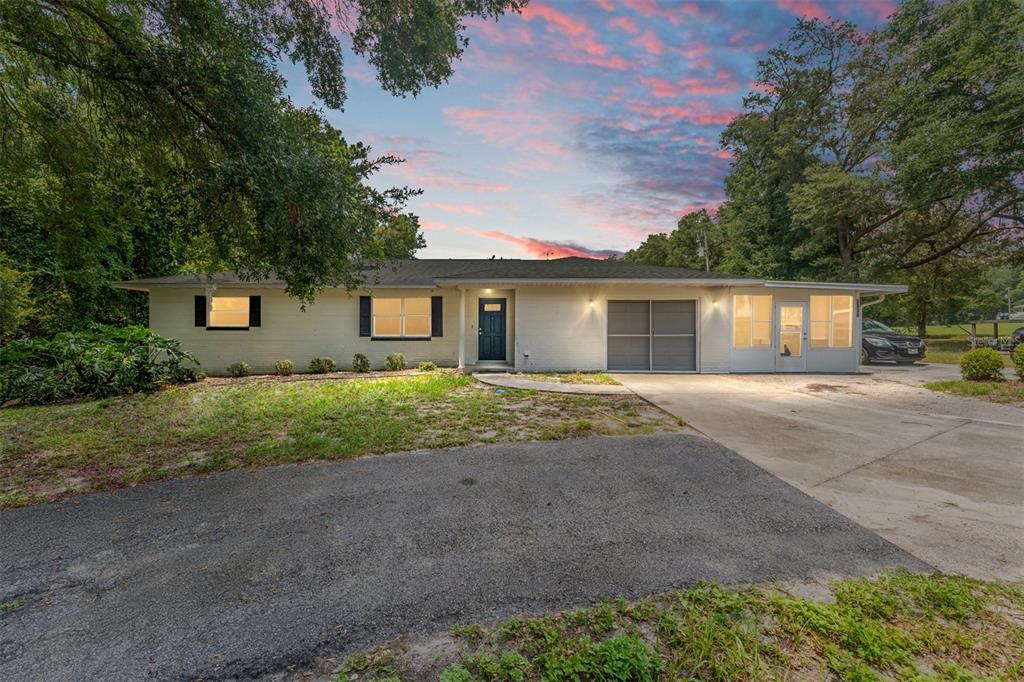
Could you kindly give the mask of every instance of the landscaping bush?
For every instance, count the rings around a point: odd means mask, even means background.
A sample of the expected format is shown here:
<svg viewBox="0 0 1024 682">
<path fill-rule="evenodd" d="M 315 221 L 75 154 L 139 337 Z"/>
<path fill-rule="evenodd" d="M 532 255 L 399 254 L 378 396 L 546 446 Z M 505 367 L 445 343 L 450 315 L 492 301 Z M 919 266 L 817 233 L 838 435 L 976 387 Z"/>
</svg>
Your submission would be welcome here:
<svg viewBox="0 0 1024 682">
<path fill-rule="evenodd" d="M 0 348 L 0 403 L 17 400 L 29 404 L 42 404 L 68 399 L 87 397 L 103 397 L 128 393 L 152 391 L 164 384 L 195 381 L 198 377 L 194 369 L 183 366 L 184 362 L 197 362 L 192 354 L 181 349 L 178 341 L 153 334 L 148 328 L 136 325 L 121 328 L 96 324 L 90 331 L 61 333 L 50 339 L 27 339 L 11 342 Z"/>
<path fill-rule="evenodd" d="M 370 364 L 367 356 L 361 353 L 357 353 L 353 355 L 352 365 L 353 371 L 362 373 L 370 371 Z"/>
<path fill-rule="evenodd" d="M 250 374 L 251 368 L 245 361 L 240 361 L 231 364 L 227 367 L 227 371 L 230 376 L 237 377 L 243 377 Z"/>
<path fill-rule="evenodd" d="M 422 372 L 430 372 L 434 371 L 438 368 L 435 362 L 429 361 L 421 361 L 418 365 L 418 370 Z"/>
<path fill-rule="evenodd" d="M 406 361 L 403 353 L 392 353 L 385 357 L 385 369 L 389 371 L 395 371 L 404 370 L 406 367 Z"/>
<path fill-rule="evenodd" d="M 1016 373 L 1020 379 L 1024 380 L 1024 344 L 1019 344 L 1014 350 L 1011 355 L 1015 368 Z"/>
<path fill-rule="evenodd" d="M 292 375 L 294 368 L 293 361 L 285 359 L 275 362 L 274 367 L 274 373 L 278 375 L 285 376 Z"/>
<path fill-rule="evenodd" d="M 962 356 L 960 364 L 963 378 L 969 380 L 1002 380 L 1003 359 L 999 352 L 990 348 L 982 348 L 969 351 Z"/>
<path fill-rule="evenodd" d="M 322 374 L 336 371 L 336 363 L 331 357 L 317 357 L 310 361 L 308 368 L 308 372 L 312 374 Z"/>
</svg>

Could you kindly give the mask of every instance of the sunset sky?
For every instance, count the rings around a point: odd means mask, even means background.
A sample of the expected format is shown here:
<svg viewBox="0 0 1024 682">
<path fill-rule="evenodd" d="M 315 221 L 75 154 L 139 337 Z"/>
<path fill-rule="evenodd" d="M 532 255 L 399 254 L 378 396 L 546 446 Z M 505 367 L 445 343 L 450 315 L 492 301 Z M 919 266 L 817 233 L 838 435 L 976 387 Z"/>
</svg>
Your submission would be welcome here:
<svg viewBox="0 0 1024 682">
<path fill-rule="evenodd" d="M 889 0 L 756 0 L 659 2 L 655 0 L 533 1 L 521 15 L 507 15 L 498 22 L 470 21 L 470 44 L 450 83 L 412 98 L 395 98 L 382 91 L 367 64 L 349 52 L 346 67 L 349 96 L 344 112 L 326 111 L 328 118 L 350 141 L 363 140 L 377 153 L 395 153 L 407 162 L 380 175 L 377 185 L 410 185 L 425 190 L 409 207 L 420 216 L 427 244 L 419 257 L 555 257 L 567 255 L 606 255 L 633 247 L 649 233 L 670 231 L 681 213 L 720 204 L 730 156 L 718 148 L 719 135 L 754 84 L 757 58 L 782 40 L 798 16 L 847 18 L 866 29 L 882 24 L 895 5 Z M 294 102 L 314 104 L 300 67 L 285 69 Z"/>
</svg>

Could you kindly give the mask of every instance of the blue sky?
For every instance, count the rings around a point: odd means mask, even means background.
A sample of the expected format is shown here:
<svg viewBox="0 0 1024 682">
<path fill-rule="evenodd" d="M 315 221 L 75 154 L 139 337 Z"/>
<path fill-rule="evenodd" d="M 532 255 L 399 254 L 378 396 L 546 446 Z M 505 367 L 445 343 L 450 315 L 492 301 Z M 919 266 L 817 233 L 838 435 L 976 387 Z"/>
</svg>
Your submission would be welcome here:
<svg viewBox="0 0 1024 682">
<path fill-rule="evenodd" d="M 419 257 L 536 257 L 572 255 L 601 256 L 631 248 L 652 232 L 670 232 L 681 213 L 719 205 L 730 157 L 717 147 L 720 133 L 754 85 L 757 58 L 782 40 L 798 16 L 848 19 L 867 29 L 880 25 L 894 8 L 892 0 L 593 0 L 583 2 L 533 1 L 521 15 L 506 15 L 497 22 L 469 21 L 470 44 L 449 83 L 413 98 L 396 98 L 380 90 L 370 66 L 351 53 L 345 54 L 349 96 L 343 111 L 326 110 L 327 117 L 350 141 L 363 140 L 378 154 L 393 153 L 407 162 L 378 175 L 379 186 L 408 185 L 425 190 L 409 207 L 420 216 L 427 245 Z M 298 104 L 314 104 L 300 66 L 285 69 L 290 97 Z"/>
</svg>

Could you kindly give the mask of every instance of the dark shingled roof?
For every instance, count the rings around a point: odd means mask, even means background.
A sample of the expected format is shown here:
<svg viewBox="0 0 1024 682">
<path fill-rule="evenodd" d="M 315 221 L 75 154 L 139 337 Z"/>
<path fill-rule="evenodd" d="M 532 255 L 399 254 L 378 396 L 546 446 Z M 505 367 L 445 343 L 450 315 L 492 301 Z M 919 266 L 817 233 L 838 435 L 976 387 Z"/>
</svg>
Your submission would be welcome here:
<svg viewBox="0 0 1024 682">
<path fill-rule="evenodd" d="M 379 268 L 366 273 L 367 285 L 398 286 L 433 286 L 436 280 L 457 281 L 489 280 L 494 281 L 525 280 L 710 280 L 715 279 L 761 281 L 722 273 L 628 263 L 621 261 L 568 257 L 550 260 L 498 259 L 414 259 L 390 261 Z M 207 278 L 194 275 L 174 275 L 166 277 L 146 278 L 116 283 L 124 287 L 156 285 L 203 286 Z M 212 275 L 214 284 L 237 284 L 245 282 L 235 272 L 223 272 Z M 284 285 L 283 281 L 276 277 L 260 281 L 261 285 Z"/>
</svg>

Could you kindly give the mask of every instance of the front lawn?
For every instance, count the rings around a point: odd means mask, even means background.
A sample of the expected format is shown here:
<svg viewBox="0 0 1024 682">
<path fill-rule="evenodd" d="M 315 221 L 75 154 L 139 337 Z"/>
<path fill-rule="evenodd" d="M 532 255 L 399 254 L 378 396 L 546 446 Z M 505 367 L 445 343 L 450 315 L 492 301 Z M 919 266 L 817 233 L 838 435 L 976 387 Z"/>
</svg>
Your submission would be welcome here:
<svg viewBox="0 0 1024 682">
<path fill-rule="evenodd" d="M 467 376 L 440 372 L 426 375 L 343 381 L 338 380 L 218 385 L 208 382 L 144 394 L 81 403 L 0 409 L 0 508 L 54 500 L 67 495 L 124 487 L 162 479 L 228 469 L 312 460 L 333 460 L 371 454 L 517 440 L 552 439 L 604 434 L 637 434 L 680 429 L 678 421 L 636 397 L 553 394 L 488 387 Z"/>
<path fill-rule="evenodd" d="M 1017 380 L 995 381 L 975 381 L 961 380 L 938 381 L 925 384 L 925 388 L 935 391 L 948 393 L 961 396 L 978 398 L 993 402 L 1020 405 L 1024 405 L 1024 381 Z"/>
<path fill-rule="evenodd" d="M 892 572 L 875 579 L 850 579 L 837 582 L 820 597 L 798 596 L 776 585 L 735 589 L 709 584 L 634 601 L 604 601 L 594 608 L 457 627 L 450 636 L 419 640 L 402 639 L 346 661 L 335 680 L 406 680 L 439 679 L 443 682 L 514 680 L 813 680 L 836 679 L 860 681 L 888 680 L 927 681 L 1019 680 L 1024 672 L 1024 588 L 1018 585 L 959 577 Z"/>
</svg>

